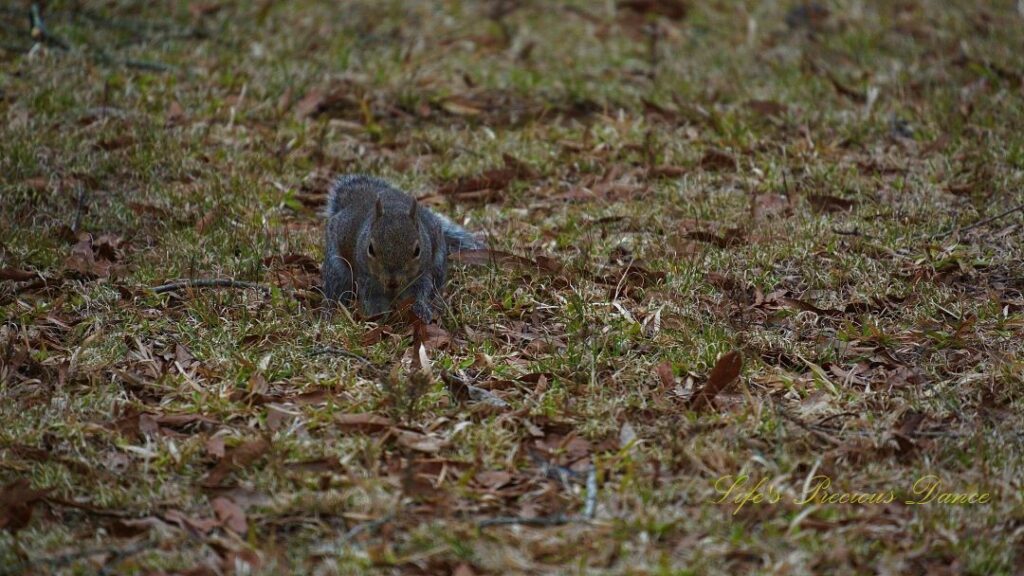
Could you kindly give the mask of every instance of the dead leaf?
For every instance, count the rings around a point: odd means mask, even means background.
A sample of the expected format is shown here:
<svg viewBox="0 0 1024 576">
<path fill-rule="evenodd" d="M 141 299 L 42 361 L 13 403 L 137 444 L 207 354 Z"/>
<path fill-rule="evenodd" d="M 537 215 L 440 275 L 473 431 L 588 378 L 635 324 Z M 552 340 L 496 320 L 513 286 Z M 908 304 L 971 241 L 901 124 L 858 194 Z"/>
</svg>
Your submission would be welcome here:
<svg viewBox="0 0 1024 576">
<path fill-rule="evenodd" d="M 335 416 L 335 420 L 341 430 L 349 432 L 376 433 L 387 429 L 392 426 L 392 422 L 386 417 L 371 413 L 352 413 L 348 414 L 339 414 Z"/>
<path fill-rule="evenodd" d="M 841 316 L 845 313 L 839 310 L 829 309 L 822 309 L 810 303 L 795 298 L 783 297 L 778 300 L 789 307 L 802 311 L 809 311 L 824 316 Z"/>
<path fill-rule="evenodd" d="M 709 231 L 691 231 L 686 233 L 686 237 L 691 239 L 709 243 L 723 249 L 741 245 L 745 242 L 745 232 L 739 228 L 727 229 L 723 235 L 719 235 Z"/>
<path fill-rule="evenodd" d="M 34 506 L 45 498 L 52 489 L 32 489 L 29 479 L 18 479 L 0 489 L 0 528 L 14 534 L 26 527 L 30 522 Z"/>
<path fill-rule="evenodd" d="M 812 30 L 819 30 L 823 27 L 831 13 L 827 7 L 817 2 L 812 1 L 803 3 L 795 6 L 788 11 L 785 16 L 785 22 L 792 29 L 804 28 Z"/>
<path fill-rule="evenodd" d="M 397 428 L 392 428 L 391 431 L 397 438 L 398 444 L 415 451 L 433 454 L 439 452 L 443 447 L 447 446 L 447 441 L 435 436 Z"/>
<path fill-rule="evenodd" d="M 204 445 L 207 454 L 216 458 L 223 458 L 225 454 L 225 444 L 223 435 L 214 435 L 207 439 Z"/>
<path fill-rule="evenodd" d="M 648 15 L 663 16 L 672 20 L 681 20 L 685 18 L 688 13 L 690 8 L 689 3 L 685 0 L 618 0 L 617 5 L 618 9 L 627 10 L 639 14 Z"/>
<path fill-rule="evenodd" d="M 475 483 L 492 490 L 496 490 L 510 483 L 513 477 L 509 472 L 503 471 L 482 471 L 477 473 L 474 477 Z"/>
<path fill-rule="evenodd" d="M 742 365 L 742 357 L 739 352 L 730 351 L 718 359 L 710 374 L 707 382 L 698 390 L 694 394 L 690 401 L 690 409 L 699 410 L 711 407 L 713 399 L 739 376 Z"/>
<path fill-rule="evenodd" d="M 165 126 L 174 126 L 182 123 L 185 119 L 185 112 L 181 104 L 176 100 L 172 100 L 168 106 L 165 116 Z"/>
<path fill-rule="evenodd" d="M 689 170 L 683 167 L 664 165 L 657 165 L 648 169 L 647 173 L 647 177 L 673 178 L 678 178 L 687 174 Z"/>
<path fill-rule="evenodd" d="M 673 368 L 671 362 L 665 361 L 655 366 L 655 372 L 659 379 L 664 390 L 670 390 L 675 384 L 675 378 Z"/>
<path fill-rule="evenodd" d="M 842 198 L 830 195 L 818 194 L 807 195 L 808 201 L 816 212 L 833 212 L 846 211 L 851 209 L 857 205 L 856 201 Z"/>
<path fill-rule="evenodd" d="M 414 346 L 422 346 L 426 349 L 430 350 L 447 348 L 451 344 L 452 340 L 451 335 L 438 324 L 426 324 L 416 319 L 413 323 Z"/>
<path fill-rule="evenodd" d="M 219 525 L 218 519 L 210 518 L 194 518 L 179 510 L 173 509 L 164 513 L 163 518 L 166 522 L 176 525 L 183 529 L 203 535 L 209 534 L 213 530 Z"/>
<path fill-rule="evenodd" d="M 768 117 L 783 117 L 788 111 L 788 107 L 780 102 L 768 100 L 751 100 L 746 103 L 746 107 L 757 114 Z"/>
<path fill-rule="evenodd" d="M 225 497 L 217 497 L 210 503 L 218 520 L 224 527 L 238 535 L 243 535 L 247 533 L 247 523 L 246 514 L 238 504 L 231 500 Z"/>
<path fill-rule="evenodd" d="M 7 281 L 24 281 L 33 279 L 38 277 L 38 274 L 33 272 L 10 268 L 2 268 L 0 271 L 0 280 Z"/>
<path fill-rule="evenodd" d="M 484 111 L 470 98 L 459 96 L 452 96 L 441 102 L 440 107 L 445 111 L 452 115 L 473 117 L 481 115 Z"/>
<path fill-rule="evenodd" d="M 220 217 L 220 210 L 215 208 L 206 213 L 198 220 L 195 222 L 195 232 L 201 235 L 205 233 L 208 228 Z"/>
<path fill-rule="evenodd" d="M 242 469 L 253 463 L 265 454 L 270 449 L 270 443 L 266 438 L 260 437 L 237 446 L 228 452 L 202 481 L 203 487 L 219 487 L 229 474 L 236 470 Z"/>
<path fill-rule="evenodd" d="M 705 153 L 700 162 L 700 167 L 706 170 L 713 171 L 733 170 L 737 169 L 738 165 L 737 161 L 734 156 L 725 151 L 719 149 L 709 148 Z"/>
</svg>

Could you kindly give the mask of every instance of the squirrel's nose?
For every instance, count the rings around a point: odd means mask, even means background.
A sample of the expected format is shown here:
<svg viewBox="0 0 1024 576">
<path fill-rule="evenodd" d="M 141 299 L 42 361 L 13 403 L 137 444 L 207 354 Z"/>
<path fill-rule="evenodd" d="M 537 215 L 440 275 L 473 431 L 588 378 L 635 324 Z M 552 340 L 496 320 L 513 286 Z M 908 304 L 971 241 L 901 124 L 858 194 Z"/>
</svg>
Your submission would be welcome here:
<svg viewBox="0 0 1024 576">
<path fill-rule="evenodd" d="M 386 282 L 386 287 L 389 291 L 393 292 L 397 290 L 399 282 L 395 279 L 388 279 Z"/>
</svg>

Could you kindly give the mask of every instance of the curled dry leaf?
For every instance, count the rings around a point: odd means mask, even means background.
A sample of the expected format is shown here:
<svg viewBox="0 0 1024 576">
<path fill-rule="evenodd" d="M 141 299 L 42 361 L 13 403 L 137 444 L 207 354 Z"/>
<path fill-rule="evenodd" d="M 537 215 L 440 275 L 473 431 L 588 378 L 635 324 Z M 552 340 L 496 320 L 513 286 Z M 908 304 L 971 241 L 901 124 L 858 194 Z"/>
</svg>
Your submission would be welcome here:
<svg viewBox="0 0 1024 576">
<path fill-rule="evenodd" d="M 751 100 L 746 103 L 746 107 L 758 115 L 769 117 L 780 117 L 785 115 L 788 111 L 788 107 L 780 102 L 768 100 Z"/>
<path fill-rule="evenodd" d="M 473 480 L 478 484 L 492 490 L 496 490 L 510 483 L 513 477 L 508 471 L 494 471 L 486 470 L 476 473 Z"/>
<path fill-rule="evenodd" d="M 244 468 L 255 462 L 270 449 L 270 441 L 263 437 L 243 443 L 228 452 L 202 481 L 203 487 L 215 487 L 221 485 L 230 473 L 235 470 Z"/>
<path fill-rule="evenodd" d="M 335 421 L 342 430 L 348 432 L 377 433 L 392 427 L 392 422 L 386 417 L 371 413 L 356 413 L 354 414 L 339 414 L 335 416 Z"/>
<path fill-rule="evenodd" d="M 232 500 L 225 497 L 217 497 L 210 503 L 217 518 L 222 525 L 229 530 L 240 535 L 247 533 L 247 521 L 245 513 L 239 505 Z"/>
<path fill-rule="evenodd" d="M 690 407 L 695 410 L 701 410 L 712 407 L 712 400 L 739 376 L 742 365 L 742 357 L 738 351 L 730 351 L 721 357 L 716 363 L 712 370 L 707 382 L 698 390 L 694 394 L 690 401 Z"/>
<path fill-rule="evenodd" d="M 12 533 L 16 533 L 28 525 L 31 519 L 33 507 L 45 498 L 52 489 L 33 489 L 29 480 L 25 479 L 18 479 L 0 489 L 0 528 Z"/>
<path fill-rule="evenodd" d="M 439 437 L 398 428 L 392 428 L 392 432 L 397 438 L 399 444 L 405 447 L 415 451 L 427 453 L 437 453 L 447 445 L 447 441 Z"/>
<path fill-rule="evenodd" d="M 655 372 L 659 379 L 663 389 L 668 390 L 674 386 L 675 380 L 673 368 L 671 362 L 665 361 L 655 366 Z"/>
<path fill-rule="evenodd" d="M 706 151 L 700 162 L 700 167 L 706 170 L 713 171 L 733 170 L 737 169 L 738 165 L 737 161 L 734 156 L 722 150 L 711 148 Z"/>
<path fill-rule="evenodd" d="M 37 274 L 33 272 L 10 268 L 0 269 L 0 280 L 5 281 L 24 281 L 33 279 L 37 277 Z"/>
</svg>

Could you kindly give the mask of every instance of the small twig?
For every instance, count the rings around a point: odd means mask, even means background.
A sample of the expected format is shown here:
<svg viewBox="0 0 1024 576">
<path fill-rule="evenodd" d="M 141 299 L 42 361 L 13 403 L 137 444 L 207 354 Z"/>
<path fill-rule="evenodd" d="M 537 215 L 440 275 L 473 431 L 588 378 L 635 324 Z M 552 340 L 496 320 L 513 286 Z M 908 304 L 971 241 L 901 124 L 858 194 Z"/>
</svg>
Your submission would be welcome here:
<svg viewBox="0 0 1024 576">
<path fill-rule="evenodd" d="M 227 288 L 250 289 L 256 289 L 266 293 L 270 293 L 270 287 L 264 285 L 251 282 L 238 281 L 231 279 L 185 279 L 153 287 L 152 292 L 159 294 L 165 293 L 185 288 Z"/>
<path fill-rule="evenodd" d="M 1021 204 L 1006 210 L 996 215 L 984 219 L 962 228 L 956 227 L 950 229 L 945 232 L 934 235 L 931 238 L 935 240 L 944 238 L 954 233 L 959 232 L 963 233 L 987 224 L 1017 212 L 1024 210 L 1024 204 Z"/>
<path fill-rule="evenodd" d="M 31 36 L 35 39 L 42 40 L 63 50 L 67 51 L 71 49 L 71 45 L 61 38 L 49 32 L 42 18 L 40 7 L 38 3 L 33 3 L 30 8 L 30 14 Z"/>
<path fill-rule="evenodd" d="M 77 236 L 80 229 L 82 215 L 85 203 L 85 188 L 80 184 L 75 185 L 77 189 L 76 208 L 75 217 L 71 229 L 73 234 Z"/>
</svg>

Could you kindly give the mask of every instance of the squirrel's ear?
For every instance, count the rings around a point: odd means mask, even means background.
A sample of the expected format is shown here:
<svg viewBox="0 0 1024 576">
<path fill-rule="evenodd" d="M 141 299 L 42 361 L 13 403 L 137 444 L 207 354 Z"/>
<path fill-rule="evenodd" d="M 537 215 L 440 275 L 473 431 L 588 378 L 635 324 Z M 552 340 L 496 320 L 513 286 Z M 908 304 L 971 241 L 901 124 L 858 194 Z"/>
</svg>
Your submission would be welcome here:
<svg viewBox="0 0 1024 576">
<path fill-rule="evenodd" d="M 410 217 L 415 219 L 417 213 L 417 209 L 418 203 L 414 200 L 413 200 L 411 208 L 409 214 Z"/>
<path fill-rule="evenodd" d="M 384 212 L 382 203 L 379 197 L 378 197 L 376 202 L 375 209 L 376 216 L 379 218 L 383 216 L 383 212 Z"/>
</svg>

